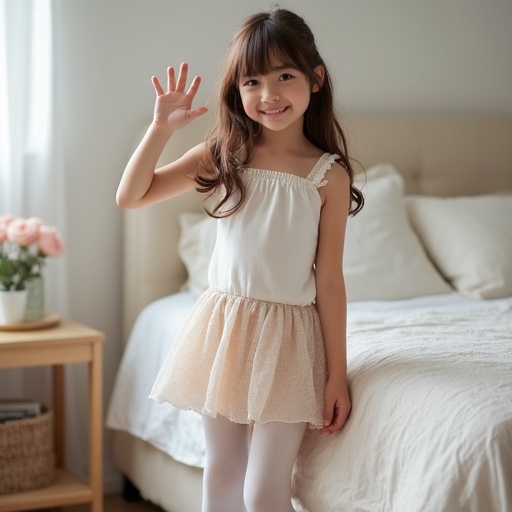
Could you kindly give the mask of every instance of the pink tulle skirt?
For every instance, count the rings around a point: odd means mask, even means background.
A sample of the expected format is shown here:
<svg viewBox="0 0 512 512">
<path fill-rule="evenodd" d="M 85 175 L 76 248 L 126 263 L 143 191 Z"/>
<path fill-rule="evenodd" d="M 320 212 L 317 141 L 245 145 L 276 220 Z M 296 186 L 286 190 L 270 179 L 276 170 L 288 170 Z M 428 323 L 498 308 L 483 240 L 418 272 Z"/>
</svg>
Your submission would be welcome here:
<svg viewBox="0 0 512 512">
<path fill-rule="evenodd" d="M 237 423 L 280 421 L 285 422 L 308 422 L 313 429 L 323 426 L 323 410 L 326 375 L 325 352 L 318 314 L 314 305 L 298 306 L 256 300 L 209 289 L 198 300 L 177 337 L 157 376 L 150 397 L 158 402 L 168 402 L 181 409 L 189 409 L 213 417 L 219 414 Z"/>
</svg>

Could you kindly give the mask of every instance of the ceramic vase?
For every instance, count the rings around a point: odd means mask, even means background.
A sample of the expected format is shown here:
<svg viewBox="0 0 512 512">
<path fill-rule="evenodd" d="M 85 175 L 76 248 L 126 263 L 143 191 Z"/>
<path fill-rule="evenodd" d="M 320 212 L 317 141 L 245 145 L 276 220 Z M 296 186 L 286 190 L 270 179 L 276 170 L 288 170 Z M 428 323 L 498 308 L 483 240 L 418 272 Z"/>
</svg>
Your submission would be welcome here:
<svg viewBox="0 0 512 512">
<path fill-rule="evenodd" d="M 11 291 L 6 291 L 0 290 L 0 325 L 11 325 L 18 324 L 23 322 L 27 300 L 27 290 Z"/>
<path fill-rule="evenodd" d="M 25 287 L 27 291 L 27 302 L 24 316 L 24 320 L 28 322 L 32 322 L 40 320 L 44 318 L 45 314 L 44 287 L 44 282 L 42 276 L 35 276 L 25 282 Z"/>
</svg>

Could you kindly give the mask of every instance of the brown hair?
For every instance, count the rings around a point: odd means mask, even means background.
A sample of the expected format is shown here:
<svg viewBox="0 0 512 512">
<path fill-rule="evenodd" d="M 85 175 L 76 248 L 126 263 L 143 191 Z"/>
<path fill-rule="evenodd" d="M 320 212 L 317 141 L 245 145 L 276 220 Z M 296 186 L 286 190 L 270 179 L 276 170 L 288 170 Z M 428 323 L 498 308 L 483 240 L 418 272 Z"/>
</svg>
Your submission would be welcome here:
<svg viewBox="0 0 512 512">
<path fill-rule="evenodd" d="M 318 92 L 311 94 L 310 103 L 304 115 L 304 135 L 316 146 L 326 152 L 339 154 L 339 161 L 350 177 L 350 189 L 351 201 L 348 214 L 354 215 L 361 210 L 364 203 L 363 195 L 353 184 L 353 169 L 348 154 L 346 138 L 334 112 L 332 84 L 327 68 L 317 49 L 312 32 L 301 17 L 285 9 L 276 9 L 250 16 L 244 20 L 234 35 L 226 59 L 225 70 L 221 83 L 217 119 L 216 124 L 205 145 L 205 152 L 201 167 L 195 177 L 198 191 L 212 194 L 222 186 L 224 195 L 209 214 L 214 217 L 225 217 L 237 211 L 244 202 L 246 193 L 240 173 L 251 158 L 254 148 L 254 140 L 260 129 L 260 125 L 248 117 L 244 110 L 239 91 L 239 77 L 264 74 L 271 70 L 270 62 L 272 57 L 291 63 L 309 78 L 311 84 L 317 83 L 320 87 Z M 319 84 L 314 69 L 320 65 L 325 67 L 324 84 Z M 235 205 L 226 210 L 222 210 L 229 198 L 238 192 L 238 199 Z"/>
</svg>

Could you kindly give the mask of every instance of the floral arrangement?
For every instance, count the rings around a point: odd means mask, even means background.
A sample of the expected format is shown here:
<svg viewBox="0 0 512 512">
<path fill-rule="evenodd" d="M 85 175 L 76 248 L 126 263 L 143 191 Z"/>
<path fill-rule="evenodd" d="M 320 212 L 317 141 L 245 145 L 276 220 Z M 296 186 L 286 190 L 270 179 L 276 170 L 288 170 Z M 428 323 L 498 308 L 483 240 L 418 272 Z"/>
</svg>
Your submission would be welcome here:
<svg viewBox="0 0 512 512">
<path fill-rule="evenodd" d="M 10 215 L 0 215 L 0 290 L 12 291 L 25 289 L 26 281 L 34 277 L 39 276 L 48 256 L 57 257 L 63 253 L 63 244 L 57 229 L 46 225 L 38 218 L 23 218 Z"/>
</svg>

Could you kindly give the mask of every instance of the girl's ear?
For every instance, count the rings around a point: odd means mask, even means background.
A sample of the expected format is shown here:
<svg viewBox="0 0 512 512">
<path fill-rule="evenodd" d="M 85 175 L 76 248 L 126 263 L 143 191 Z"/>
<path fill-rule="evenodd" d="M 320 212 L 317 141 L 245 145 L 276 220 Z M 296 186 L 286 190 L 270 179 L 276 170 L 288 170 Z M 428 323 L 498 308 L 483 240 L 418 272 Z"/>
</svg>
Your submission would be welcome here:
<svg viewBox="0 0 512 512">
<path fill-rule="evenodd" d="M 315 93 L 319 91 L 323 85 L 324 81 L 325 73 L 325 68 L 323 65 L 319 65 L 314 68 L 314 73 L 316 77 L 316 81 L 313 85 L 312 88 L 312 92 Z"/>
</svg>

